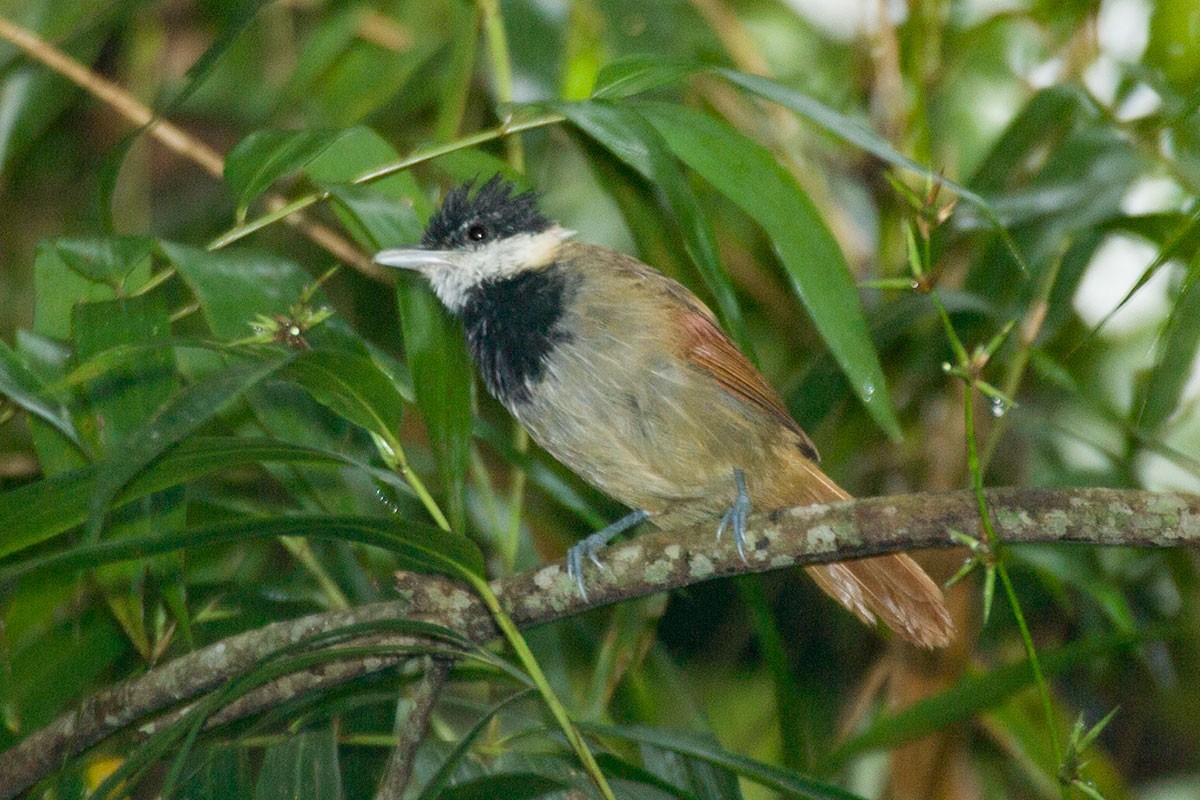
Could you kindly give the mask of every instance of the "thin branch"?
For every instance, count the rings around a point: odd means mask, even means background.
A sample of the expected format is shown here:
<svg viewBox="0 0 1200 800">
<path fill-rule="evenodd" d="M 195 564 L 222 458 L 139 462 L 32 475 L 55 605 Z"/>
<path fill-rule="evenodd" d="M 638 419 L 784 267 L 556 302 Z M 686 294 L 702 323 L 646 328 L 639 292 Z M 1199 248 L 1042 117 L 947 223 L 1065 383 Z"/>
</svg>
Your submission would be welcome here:
<svg viewBox="0 0 1200 800">
<path fill-rule="evenodd" d="M 451 659 L 434 657 L 430 661 L 424 675 L 414 689 L 410 700 L 411 706 L 404 722 L 401 736 L 389 759 L 388 764 L 375 796 L 377 800 L 398 800 L 403 797 L 404 790 L 411 776 L 417 748 L 424 739 L 432 712 L 440 693 L 448 678 L 454 663 Z"/>
<path fill-rule="evenodd" d="M 743 562 L 729 538 L 716 543 L 710 526 L 649 533 L 604 552 L 605 570 L 588 569 L 588 601 L 583 600 L 560 562 L 542 566 L 495 583 L 494 590 L 515 622 L 522 628 L 549 623 L 598 607 L 722 577 L 915 549 L 961 546 L 950 531 L 977 533 L 980 522 L 973 490 L 870 498 L 832 504 L 791 508 L 752 517 L 747 534 L 747 558 Z M 275 651 L 315 635 L 364 621 L 407 618 L 446 626 L 481 644 L 500 635 L 486 607 L 468 587 L 439 576 L 404 573 L 397 578 L 402 599 L 276 623 L 224 639 L 113 687 L 102 690 L 0 755 L 0 800 L 14 797 L 61 766 L 66 760 L 133 723 L 188 702 L 233 677 L 250 672 Z M 1149 547 L 1200 547 L 1200 496 L 1127 490 L 1091 489 L 1060 490 L 1000 489 L 986 492 L 997 536 L 1005 543 L 1071 543 Z M 331 687 L 394 665 L 399 659 L 376 658 L 347 661 L 291 676 L 273 687 L 265 687 L 214 718 L 218 722 L 252 714 L 304 692 Z M 393 637 L 395 643 L 414 642 L 410 637 Z"/>
<path fill-rule="evenodd" d="M 185 159 L 192 162 L 219 181 L 224 179 L 224 160 L 221 154 L 183 129 L 157 116 L 154 111 L 120 86 L 99 75 L 31 31 L 0 16 L 0 38 L 15 46 L 31 58 L 66 78 L 109 107 L 136 127 L 145 129 L 149 136 Z M 387 280 L 387 271 L 373 264 L 370 258 L 334 230 L 297 212 L 287 217 L 286 221 L 340 261 L 377 280 Z M 265 201 L 272 211 L 284 206 L 287 201 L 276 195 L 268 194 Z"/>
</svg>

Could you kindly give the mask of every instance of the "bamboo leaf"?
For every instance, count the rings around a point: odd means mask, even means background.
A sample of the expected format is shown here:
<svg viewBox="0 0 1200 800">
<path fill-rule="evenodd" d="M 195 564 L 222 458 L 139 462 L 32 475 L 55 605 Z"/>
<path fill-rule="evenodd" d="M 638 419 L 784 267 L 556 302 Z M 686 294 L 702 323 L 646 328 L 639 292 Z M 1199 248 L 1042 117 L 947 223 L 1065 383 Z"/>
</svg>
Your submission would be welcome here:
<svg viewBox="0 0 1200 800">
<path fill-rule="evenodd" d="M 858 754 L 872 749 L 893 748 L 930 734 L 999 704 L 1016 693 L 1033 685 L 1034 675 L 1029 661 L 1022 661 L 994 669 L 986 674 L 965 678 L 949 690 L 925 699 L 893 715 L 878 719 L 866 730 L 852 738 L 831 754 L 826 765 L 827 771 L 834 771 Z M 1151 629 L 1130 633 L 1121 633 L 1074 642 L 1052 651 L 1039 653 L 1042 674 L 1048 678 L 1088 663 L 1096 657 L 1162 638 L 1164 631 Z"/>
<path fill-rule="evenodd" d="M 71 443 L 82 451 L 87 449 L 77 431 L 69 411 L 64 403 L 45 396 L 45 384 L 25 365 L 20 356 L 9 348 L 7 344 L 0 342 L 0 394 L 28 413 L 44 421 L 60 433 Z"/>
<path fill-rule="evenodd" d="M 804 798 L 808 800 L 864 800 L 859 796 L 833 785 L 802 776 L 797 773 L 730 752 L 712 740 L 700 738 L 696 734 L 637 725 L 619 725 L 581 724 L 581 728 L 596 734 L 652 746 L 698 759 L 739 775 L 753 782 L 791 797 Z"/>
<path fill-rule="evenodd" d="M 184 390 L 150 419 L 145 426 L 129 436 L 113 450 L 110 467 L 97 477 L 89 503 L 88 536 L 98 536 L 109 507 L 116 496 L 131 480 L 171 447 L 193 433 L 246 391 L 274 373 L 292 358 L 289 354 L 260 361 L 235 364 Z"/>
<path fill-rule="evenodd" d="M 838 244 L 813 203 L 766 149 L 714 118 L 679 106 L 657 103 L 638 106 L 678 157 L 751 216 L 766 230 L 794 287 L 814 323 L 872 418 L 895 441 L 902 436 L 877 354 L 874 349 L 853 276 Z"/>
<path fill-rule="evenodd" d="M 688 255 L 697 268 L 706 286 L 715 298 L 718 312 L 726 329 L 745 353 L 753 356 L 741 311 L 731 282 L 721 265 L 712 228 L 662 136 L 636 110 L 620 104 L 602 101 L 587 101 L 576 103 L 551 103 L 547 107 L 564 115 L 573 124 L 637 172 L 662 193 L 666 205 L 680 229 Z"/>
</svg>

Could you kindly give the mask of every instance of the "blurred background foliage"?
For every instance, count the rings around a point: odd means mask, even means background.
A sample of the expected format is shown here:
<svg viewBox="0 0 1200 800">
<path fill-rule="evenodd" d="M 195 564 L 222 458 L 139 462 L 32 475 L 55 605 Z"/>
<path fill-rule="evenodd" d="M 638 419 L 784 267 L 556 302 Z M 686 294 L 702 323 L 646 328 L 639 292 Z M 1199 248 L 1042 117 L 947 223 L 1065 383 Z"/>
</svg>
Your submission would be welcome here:
<svg viewBox="0 0 1200 800">
<path fill-rule="evenodd" d="M 0 648 L 0 748 L 9 747 L 97 689 L 230 634 L 275 620 L 392 597 L 389 575 L 408 555 L 343 539 L 305 539 L 317 520 L 357 514 L 403 530 L 407 521 L 449 526 L 442 557 L 501 576 L 547 560 L 621 510 L 526 443 L 503 410 L 475 387 L 457 332 L 420 285 L 350 268 L 315 241 L 338 237 L 354 253 L 414 241 L 445 186 L 500 170 L 543 193 L 543 209 L 585 239 L 633 253 L 696 289 L 755 359 L 820 447 L 826 470 L 857 495 L 953 489 L 970 485 L 961 362 L 936 311 L 935 296 L 967 349 L 992 346 L 966 372 L 986 484 L 1198 490 L 1200 429 L 1195 355 L 1200 319 L 1200 8 L 1193 0 L 882 0 L 343 2 L 0 0 L 0 17 L 37 34 L 224 157 L 171 151 L 100 98 L 0 43 L 0 569 L 5 570 Z M 576 721 L 608 726 L 596 745 L 621 797 L 1094 797 L 1166 800 L 1200 795 L 1200 593 L 1195 552 L 1035 547 L 1003 552 L 1049 684 L 1050 709 L 1037 701 L 1011 604 L 997 600 L 985 625 L 978 570 L 950 592 L 964 640 L 945 653 L 915 654 L 864 630 L 793 571 L 633 602 L 529 632 L 535 654 Z M 417 670 L 384 673 L 207 735 L 144 764 L 139 791 L 150 797 L 172 768 L 174 797 L 372 797 Z M 458 667 L 436 709 L 409 793 L 433 797 L 446 764 L 452 797 L 535 797 L 586 784 L 533 697 L 488 711 L 522 685 L 500 670 Z M 122 736 L 65 765 L 34 796 L 78 797 L 137 750 Z M 137 561 L 19 570 L 47 556 L 87 557 L 95 541 L 173 535 L 183 548 Z M 263 521 L 272 536 L 189 548 L 215 526 Z M 279 223 L 279 203 L 318 192 L 302 226 Z M 1119 708 L 1082 757 L 1070 732 L 1078 717 L 1086 729 Z M 415 153 L 413 168 L 364 184 L 353 179 Z M 923 562 L 945 581 L 965 555 L 940 553 Z M 501 138 L 504 121 L 528 128 Z"/>
</svg>

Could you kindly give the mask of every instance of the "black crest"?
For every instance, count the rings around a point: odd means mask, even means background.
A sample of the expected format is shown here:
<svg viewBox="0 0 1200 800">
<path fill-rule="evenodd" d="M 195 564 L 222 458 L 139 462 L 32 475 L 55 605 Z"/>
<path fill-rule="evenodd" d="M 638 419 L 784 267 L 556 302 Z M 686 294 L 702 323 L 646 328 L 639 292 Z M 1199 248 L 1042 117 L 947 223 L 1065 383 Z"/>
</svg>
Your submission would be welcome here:
<svg viewBox="0 0 1200 800">
<path fill-rule="evenodd" d="M 421 240 L 422 247 L 434 249 L 453 249 L 482 245 L 491 241 L 523 233 L 537 233 L 550 228 L 553 223 L 538 211 L 536 192 L 519 192 L 514 185 L 497 174 L 483 184 L 472 197 L 471 193 L 475 180 L 468 181 L 448 193 L 439 209 L 431 218 Z"/>
</svg>

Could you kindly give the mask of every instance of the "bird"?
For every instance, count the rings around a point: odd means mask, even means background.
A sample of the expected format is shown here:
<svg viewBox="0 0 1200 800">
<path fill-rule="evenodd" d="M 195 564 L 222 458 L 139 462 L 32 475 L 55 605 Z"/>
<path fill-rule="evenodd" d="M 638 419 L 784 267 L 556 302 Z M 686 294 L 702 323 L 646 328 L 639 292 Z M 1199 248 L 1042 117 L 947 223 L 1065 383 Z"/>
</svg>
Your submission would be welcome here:
<svg viewBox="0 0 1200 800">
<path fill-rule="evenodd" d="M 846 500 L 851 496 L 820 470 L 818 451 L 776 392 L 723 331 L 711 310 L 682 284 L 628 254 L 583 241 L 541 212 L 536 191 L 522 191 L 498 173 L 476 188 L 477 178 L 451 189 L 430 218 L 418 245 L 380 250 L 373 258 L 379 265 L 423 274 L 441 304 L 462 323 L 468 349 L 486 387 L 543 449 L 602 492 L 634 510 L 568 549 L 567 572 L 586 599 L 586 569 L 613 537 L 646 520 L 663 530 L 712 521 L 719 537 L 729 529 L 744 560 L 745 524 L 750 511 Z M 906 641 L 930 649 L 948 644 L 955 632 L 940 589 L 908 555 L 895 554 L 806 567 L 818 586 L 870 626 L 881 620 Z"/>
</svg>

